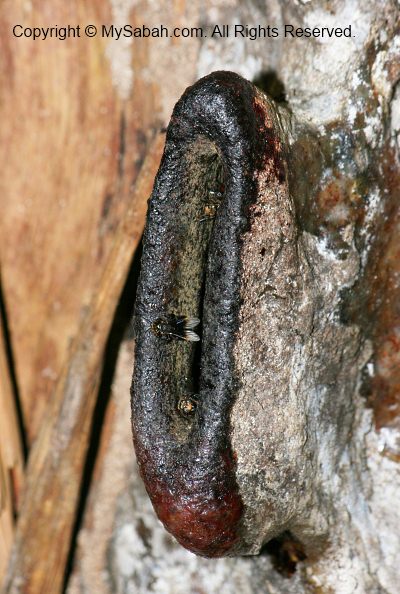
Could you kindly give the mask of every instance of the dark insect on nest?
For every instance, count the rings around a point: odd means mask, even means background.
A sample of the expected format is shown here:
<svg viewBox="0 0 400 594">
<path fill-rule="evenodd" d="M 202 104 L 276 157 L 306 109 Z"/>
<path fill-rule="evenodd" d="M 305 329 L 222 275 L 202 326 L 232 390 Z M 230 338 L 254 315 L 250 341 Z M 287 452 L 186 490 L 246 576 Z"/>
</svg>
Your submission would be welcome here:
<svg viewBox="0 0 400 594">
<path fill-rule="evenodd" d="M 208 193 L 208 198 L 207 203 L 204 207 L 202 215 L 202 218 L 199 219 L 199 222 L 209 221 L 214 219 L 216 215 L 219 206 L 220 206 L 223 195 L 223 191 L 217 191 L 211 190 Z M 223 186 L 220 188 L 223 190 Z"/>
<path fill-rule="evenodd" d="M 190 416 L 194 414 L 196 410 L 198 401 L 198 395 L 193 394 L 183 396 L 179 399 L 177 408 L 180 413 L 185 416 Z"/>
<path fill-rule="evenodd" d="M 194 318 L 181 315 L 169 314 L 158 318 L 152 323 L 150 328 L 154 335 L 164 340 L 169 341 L 173 339 L 179 339 L 191 342 L 195 342 L 200 340 L 200 336 L 192 330 L 201 322 L 198 318 Z"/>
</svg>

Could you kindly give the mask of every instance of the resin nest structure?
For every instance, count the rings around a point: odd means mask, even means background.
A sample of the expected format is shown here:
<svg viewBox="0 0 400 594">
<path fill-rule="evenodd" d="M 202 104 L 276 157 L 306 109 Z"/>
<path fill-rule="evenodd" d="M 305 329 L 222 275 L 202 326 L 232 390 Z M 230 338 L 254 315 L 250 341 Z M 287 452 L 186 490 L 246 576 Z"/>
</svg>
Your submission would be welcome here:
<svg viewBox="0 0 400 594">
<path fill-rule="evenodd" d="M 251 266 L 255 264 L 249 243 L 253 245 L 260 261 L 268 246 L 258 245 L 268 209 L 265 193 L 266 186 L 276 196 L 283 194 L 282 219 L 290 218 L 284 152 L 278 120 L 273 106 L 251 83 L 232 73 L 218 72 L 203 79 L 187 90 L 175 107 L 167 133 L 165 150 L 150 201 L 143 247 L 142 266 L 135 310 L 137 340 L 132 402 L 133 435 L 140 471 L 159 518 L 182 545 L 201 555 L 217 556 L 250 552 L 253 547 L 246 539 L 244 505 L 237 479 L 237 454 L 232 443 L 231 409 L 239 394 L 246 372 L 237 357 L 238 342 L 248 340 L 245 334 L 261 331 L 256 319 L 246 321 L 243 316 L 251 309 Z M 178 316 L 201 320 L 201 342 L 184 340 L 184 329 L 177 330 L 176 320 Z M 290 222 L 279 230 L 281 242 L 290 231 Z M 263 338 L 259 336 L 257 350 L 261 348 Z"/>
</svg>

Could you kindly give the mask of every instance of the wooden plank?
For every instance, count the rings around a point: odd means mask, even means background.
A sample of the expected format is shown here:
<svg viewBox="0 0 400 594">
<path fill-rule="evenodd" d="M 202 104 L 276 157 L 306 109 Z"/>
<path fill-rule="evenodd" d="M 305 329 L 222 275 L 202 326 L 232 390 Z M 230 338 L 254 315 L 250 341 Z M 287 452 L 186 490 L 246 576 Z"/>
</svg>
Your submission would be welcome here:
<svg viewBox="0 0 400 594">
<path fill-rule="evenodd" d="M 97 394 L 104 350 L 116 307 L 143 229 L 147 202 L 159 163 L 164 142 L 164 135 L 157 135 L 145 160 L 130 200 L 131 207 L 117 229 L 114 244 L 78 336 L 73 343 L 68 363 L 65 367 L 53 395 L 37 439 L 34 443 L 29 459 L 23 503 L 17 527 L 16 538 L 5 590 L 9 594 L 57 593 L 61 591 L 81 480 L 93 412 Z"/>
</svg>

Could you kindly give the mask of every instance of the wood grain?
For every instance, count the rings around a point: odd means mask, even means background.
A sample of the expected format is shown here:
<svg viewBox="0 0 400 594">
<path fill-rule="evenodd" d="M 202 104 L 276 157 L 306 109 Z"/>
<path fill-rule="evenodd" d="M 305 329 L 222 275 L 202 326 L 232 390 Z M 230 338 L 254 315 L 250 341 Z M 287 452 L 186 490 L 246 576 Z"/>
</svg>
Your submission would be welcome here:
<svg viewBox="0 0 400 594">
<path fill-rule="evenodd" d="M 7 358 L 4 331 L 4 321 L 0 310 L 0 585 L 3 580 L 7 562 L 12 544 L 14 529 L 14 516 L 18 506 L 18 497 L 23 481 L 23 468 L 24 464 L 21 438 L 17 416 L 11 379 L 9 365 Z"/>
<path fill-rule="evenodd" d="M 98 37 L 60 40 L 52 37 L 44 41 L 13 37 L 12 28 L 16 23 L 46 27 L 64 24 L 93 24 L 112 23 L 115 16 L 108 0 L 92 3 L 76 0 L 66 3 L 58 0 L 45 7 L 40 0 L 6 2 L 2 3 L 0 17 L 1 38 L 0 57 L 0 107 L 1 113 L 0 160 L 8 166 L 3 168 L 0 183 L 1 218 L 0 227 L 0 249 L 6 300 L 10 304 L 9 325 L 15 347 L 15 360 L 28 444 L 35 438 L 63 366 L 112 249 L 117 224 L 124 217 L 131 199 L 131 190 L 158 119 L 153 83 L 145 81 L 139 71 L 135 76 L 133 93 L 129 86 L 132 65 L 147 58 L 143 53 L 133 58 L 130 46 L 125 53 L 126 66 L 111 41 Z"/>
<path fill-rule="evenodd" d="M 5 592 L 31 594 L 50 592 L 55 594 L 61 591 L 65 567 L 76 510 L 76 506 L 88 442 L 93 410 L 96 400 L 104 350 L 118 299 L 121 293 L 133 256 L 142 234 L 147 203 L 159 162 L 164 141 L 163 135 L 158 135 L 151 147 L 131 196 L 131 206 L 115 233 L 114 244 L 105 264 L 102 276 L 94 292 L 93 298 L 79 332 L 71 348 L 71 354 L 53 394 L 44 420 L 30 455 L 26 477 L 26 485 Z"/>
</svg>

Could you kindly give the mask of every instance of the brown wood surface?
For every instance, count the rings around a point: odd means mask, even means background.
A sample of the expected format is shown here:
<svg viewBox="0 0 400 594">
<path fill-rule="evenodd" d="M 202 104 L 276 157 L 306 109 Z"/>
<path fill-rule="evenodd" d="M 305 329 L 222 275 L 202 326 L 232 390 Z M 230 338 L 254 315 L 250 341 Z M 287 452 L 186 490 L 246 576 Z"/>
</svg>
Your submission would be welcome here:
<svg viewBox="0 0 400 594">
<path fill-rule="evenodd" d="M 22 445 L 10 373 L 9 364 L 7 357 L 4 333 L 4 322 L 0 310 L 0 585 L 3 580 L 12 543 L 14 528 L 14 518 L 18 503 L 18 499 L 23 479 L 23 456 Z"/>
<path fill-rule="evenodd" d="M 158 166 L 165 137 L 159 133 L 151 147 L 131 196 L 131 207 L 116 231 L 114 244 L 105 264 L 104 270 L 78 335 L 73 344 L 68 362 L 63 370 L 29 457 L 23 503 L 18 523 L 13 554 L 5 589 L 6 593 L 57 593 L 61 591 L 83 469 L 93 411 L 96 400 L 105 344 L 110 330 L 116 305 L 124 284 L 136 248 L 142 234 L 147 202 Z"/>
<path fill-rule="evenodd" d="M 153 82 L 146 82 L 139 71 L 135 74 L 134 91 L 129 97 L 129 77 L 123 78 L 125 65 L 117 52 L 122 48 L 101 37 L 60 40 L 55 38 L 44 41 L 12 37 L 12 27 L 17 23 L 44 27 L 65 24 L 93 24 L 112 23 L 116 17 L 108 0 L 92 3 L 76 0 L 67 3 L 60 0 L 45 5 L 40 0 L 2 2 L 0 14 L 0 105 L 1 117 L 0 140 L 0 160 L 3 165 L 0 183 L 0 246 L 4 290 L 9 309 L 9 324 L 15 350 L 15 361 L 28 443 L 36 436 L 73 340 L 76 336 L 112 248 L 118 222 L 123 218 L 131 200 L 131 187 L 135 180 L 149 140 L 159 118 Z M 128 47 L 128 67 L 145 61 L 147 53 L 133 54 Z"/>
</svg>

